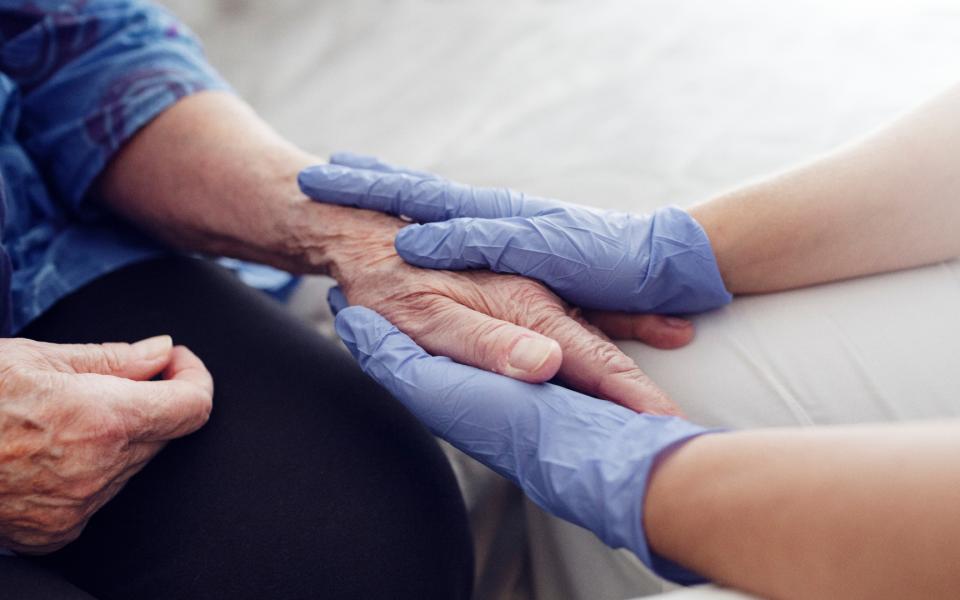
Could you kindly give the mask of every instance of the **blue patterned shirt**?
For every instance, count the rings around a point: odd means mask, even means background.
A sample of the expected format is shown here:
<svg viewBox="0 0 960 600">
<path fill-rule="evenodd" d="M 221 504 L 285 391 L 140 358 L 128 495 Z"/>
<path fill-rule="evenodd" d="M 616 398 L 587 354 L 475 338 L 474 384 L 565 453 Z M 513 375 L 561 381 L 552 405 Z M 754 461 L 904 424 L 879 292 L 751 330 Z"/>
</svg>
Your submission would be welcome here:
<svg viewBox="0 0 960 600">
<path fill-rule="evenodd" d="M 137 0 L 0 0 L 0 335 L 12 335 L 62 297 L 107 272 L 164 252 L 160 245 L 99 207 L 90 193 L 92 184 L 118 149 L 145 124 L 181 98 L 201 90 L 229 88 L 205 60 L 199 43 L 169 12 L 151 3 Z"/>
</svg>

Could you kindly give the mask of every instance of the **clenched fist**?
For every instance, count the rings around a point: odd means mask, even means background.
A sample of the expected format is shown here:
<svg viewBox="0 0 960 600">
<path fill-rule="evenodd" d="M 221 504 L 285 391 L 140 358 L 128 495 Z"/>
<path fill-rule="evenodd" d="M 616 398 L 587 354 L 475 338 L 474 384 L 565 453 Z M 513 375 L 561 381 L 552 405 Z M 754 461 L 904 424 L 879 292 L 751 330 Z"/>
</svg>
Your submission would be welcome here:
<svg viewBox="0 0 960 600">
<path fill-rule="evenodd" d="M 56 345 L 21 339 L 0 339 L 0 546 L 23 553 L 40 554 L 57 550 L 77 538 L 92 515 L 121 489 L 169 440 L 189 434 L 205 424 L 212 408 L 213 380 L 201 361 L 184 346 L 173 347 L 169 336 L 160 336 L 132 344 Z M 161 372 L 163 381 L 149 381 Z"/>
</svg>

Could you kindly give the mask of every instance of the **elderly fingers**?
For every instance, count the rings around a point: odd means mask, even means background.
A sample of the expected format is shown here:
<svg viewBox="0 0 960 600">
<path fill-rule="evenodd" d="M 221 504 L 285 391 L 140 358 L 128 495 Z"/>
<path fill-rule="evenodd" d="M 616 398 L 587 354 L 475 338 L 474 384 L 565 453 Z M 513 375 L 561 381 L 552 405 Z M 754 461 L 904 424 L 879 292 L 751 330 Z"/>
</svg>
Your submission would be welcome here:
<svg viewBox="0 0 960 600">
<path fill-rule="evenodd" d="M 651 380 L 599 330 L 594 328 L 576 313 L 569 313 L 565 304 L 554 294 L 538 283 L 521 277 L 480 271 L 459 277 L 469 279 L 471 286 L 451 286 L 452 295 L 458 302 L 496 318 L 536 332 L 558 343 L 562 354 L 562 362 L 557 373 L 565 382 L 583 393 L 601 397 L 638 411 L 664 415 L 680 414 L 679 410 Z M 436 354 L 441 352 L 426 348 Z"/>
<path fill-rule="evenodd" d="M 562 380 L 583 393 L 601 397 L 638 411 L 664 415 L 680 414 L 679 409 L 650 379 L 599 330 L 590 325 L 577 312 L 570 312 L 565 304 L 554 294 L 538 283 L 521 277 L 476 271 L 468 276 L 474 285 L 472 294 L 463 285 L 458 288 L 458 299 L 463 303 L 485 313 L 539 333 L 557 342 L 562 352 L 562 362 L 558 374 Z"/>
<path fill-rule="evenodd" d="M 125 426 L 129 439 L 136 442 L 152 442 L 168 440 L 184 436 L 198 429 L 206 423 L 212 410 L 213 385 L 212 378 L 199 359 L 185 347 L 179 346 L 173 349 L 170 363 L 164 371 L 165 380 L 143 382 L 112 378 L 100 381 L 113 409 L 117 412 Z"/>
<path fill-rule="evenodd" d="M 656 348 L 665 349 L 672 349 L 684 346 L 691 342 L 695 334 L 693 322 L 684 319 L 668 316 L 602 311 L 584 311 L 583 318 L 613 339 L 640 341 Z"/>
<path fill-rule="evenodd" d="M 430 354 L 449 357 L 458 362 L 532 383 L 546 382 L 557 373 L 562 361 L 562 352 L 556 341 L 529 329 L 483 314 L 438 294 L 427 294 L 412 300 L 403 310 L 387 309 L 384 315 L 400 330 L 407 334 Z"/>
<path fill-rule="evenodd" d="M 639 367 L 603 334 L 575 315 L 559 314 L 550 314 L 545 318 L 538 319 L 532 314 L 531 328 L 558 341 L 563 351 L 564 359 L 558 374 L 568 384 L 585 393 L 607 399 L 639 412 L 661 415 L 682 415 L 682 411 L 673 402 Z"/>
<path fill-rule="evenodd" d="M 35 342 L 36 349 L 44 355 L 49 363 L 58 370 L 69 373 L 91 373 L 116 376 L 137 380 L 149 379 L 164 369 L 169 363 L 173 346 L 169 335 L 160 335 L 131 344 L 125 343 L 81 344 L 51 344 Z"/>
</svg>

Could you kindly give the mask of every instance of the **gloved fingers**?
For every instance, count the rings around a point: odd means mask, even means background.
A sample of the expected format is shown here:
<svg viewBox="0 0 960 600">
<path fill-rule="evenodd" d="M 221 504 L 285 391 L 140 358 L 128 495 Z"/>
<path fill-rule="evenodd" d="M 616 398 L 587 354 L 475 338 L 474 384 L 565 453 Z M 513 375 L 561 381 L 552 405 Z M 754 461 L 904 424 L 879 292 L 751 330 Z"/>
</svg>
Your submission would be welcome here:
<svg viewBox="0 0 960 600">
<path fill-rule="evenodd" d="M 475 188 L 430 176 L 411 175 L 403 172 L 389 172 L 344 166 L 336 163 L 306 167 L 298 176 L 299 189 L 306 195 L 318 201 L 405 216 L 419 222 L 441 221 L 457 217 L 475 217 L 488 218 L 531 215 L 559 204 L 503 189 Z"/>
<path fill-rule="evenodd" d="M 583 255 L 585 250 L 577 246 L 576 231 L 563 231 L 548 217 L 486 219 L 460 218 L 442 222 L 408 226 L 400 230 L 395 239 L 395 249 L 405 261 L 418 267 L 449 270 L 488 269 L 496 272 L 522 275 L 543 282 L 571 302 L 584 299 L 570 297 L 571 282 L 582 282 L 590 267 Z M 584 240 L 583 246 L 595 243 L 595 240 Z"/>
<path fill-rule="evenodd" d="M 618 273 L 616 265 L 623 263 L 623 249 L 587 231 L 582 227 L 565 223 L 561 215 L 551 214 L 542 216 L 493 219 L 460 218 L 442 222 L 407 226 L 399 231 L 394 242 L 398 255 L 410 264 L 423 268 L 451 270 L 482 269 L 501 273 L 521 275 L 541 282 L 568 302 L 586 308 L 605 309 L 630 303 L 631 299 L 623 294 L 606 293 L 601 281 L 628 279 L 633 273 Z"/>
<path fill-rule="evenodd" d="M 647 314 L 636 314 L 608 311 L 584 311 L 583 318 L 613 339 L 640 341 L 658 349 L 672 349 L 684 346 L 691 342 L 696 331 L 691 321 L 676 317 Z"/>
<path fill-rule="evenodd" d="M 365 307 L 351 306 L 338 312 L 335 322 L 336 331 L 364 372 L 385 388 L 429 427 L 436 432 L 443 428 L 443 424 L 455 418 L 456 405 L 443 401 L 444 387 L 450 383 L 466 379 L 475 369 L 455 363 L 448 358 L 430 356 L 410 338 L 377 313 Z"/>
<path fill-rule="evenodd" d="M 637 416 L 626 409 L 553 384 L 530 384 L 455 362 L 449 358 L 433 356 L 379 314 L 365 307 L 353 306 L 338 312 L 335 324 L 337 333 L 365 372 L 383 386 L 434 432 L 500 473 L 518 481 L 516 468 L 521 462 L 521 472 L 530 470 L 540 450 L 530 433 L 548 431 L 552 434 L 542 444 L 562 447 L 573 454 L 578 445 L 596 445 L 584 442 L 599 434 L 591 429 L 622 423 Z"/>
<path fill-rule="evenodd" d="M 397 326 L 413 338 L 432 355 L 449 357 L 457 362 L 504 375 L 523 381 L 537 383 L 547 381 L 555 376 L 564 358 L 560 345 L 553 339 L 519 325 L 492 317 L 467 307 L 446 297 L 436 295 L 424 299 L 425 304 L 415 312 L 394 317 Z"/>
<path fill-rule="evenodd" d="M 328 289 L 327 301 L 333 315 L 336 316 L 340 311 L 349 306 L 349 302 L 339 286 L 335 286 Z"/>
<path fill-rule="evenodd" d="M 337 152 L 330 156 L 329 163 L 353 168 L 392 173 L 400 173 L 428 179 L 442 179 L 442 178 L 429 172 L 417 170 L 390 164 L 382 161 L 375 156 L 364 155 L 347 152 Z"/>
<path fill-rule="evenodd" d="M 554 260 L 554 256 L 543 237 L 539 235 L 532 220 L 524 218 L 480 219 L 468 218 L 457 218 L 446 221 L 421 225 L 410 225 L 400 230 L 395 239 L 395 247 L 399 255 L 407 262 L 418 267 L 449 270 L 488 269 L 497 272 L 525 275 Z"/>
<path fill-rule="evenodd" d="M 562 349 L 564 360 L 557 375 L 567 384 L 588 395 L 607 399 L 635 411 L 657 415 L 682 416 L 682 411 L 641 369 L 599 330 L 575 314 L 573 316 L 559 315 L 530 325 L 535 330 L 557 341 Z"/>
</svg>

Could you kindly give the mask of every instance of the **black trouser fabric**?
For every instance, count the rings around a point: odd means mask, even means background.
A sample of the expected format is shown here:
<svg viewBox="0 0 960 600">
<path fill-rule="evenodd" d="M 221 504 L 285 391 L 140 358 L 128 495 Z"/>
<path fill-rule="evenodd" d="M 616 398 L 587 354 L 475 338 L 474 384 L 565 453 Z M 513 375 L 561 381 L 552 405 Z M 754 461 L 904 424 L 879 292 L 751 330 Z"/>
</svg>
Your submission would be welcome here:
<svg viewBox="0 0 960 600">
<path fill-rule="evenodd" d="M 472 548 L 464 505 L 451 470 L 434 439 L 406 410 L 360 372 L 348 355 L 258 291 L 248 289 L 220 267 L 194 258 L 164 258 L 133 266 L 106 276 L 65 299 L 20 334 L 24 337 L 58 343 L 133 341 L 165 332 L 200 355 L 213 375 L 216 386 L 211 420 L 199 432 L 171 443 L 93 518 L 79 540 L 53 555 L 37 558 L 0 558 L 0 598 L 57 598 L 137 599 L 274 598 L 454 599 L 469 597 L 473 568 Z"/>
</svg>

